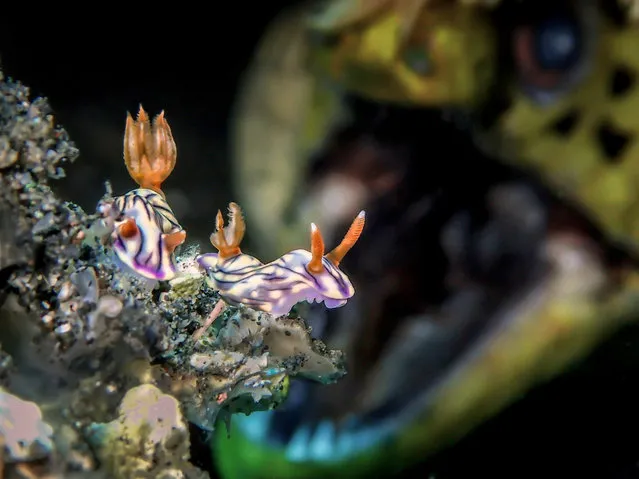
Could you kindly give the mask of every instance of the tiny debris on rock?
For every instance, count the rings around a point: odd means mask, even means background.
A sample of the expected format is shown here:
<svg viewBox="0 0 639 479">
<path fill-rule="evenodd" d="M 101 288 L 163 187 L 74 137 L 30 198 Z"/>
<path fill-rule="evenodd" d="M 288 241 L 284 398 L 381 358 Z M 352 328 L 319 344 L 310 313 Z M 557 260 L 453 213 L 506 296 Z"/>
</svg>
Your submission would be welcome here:
<svg viewBox="0 0 639 479">
<path fill-rule="evenodd" d="M 233 414 L 272 409 L 285 401 L 289 381 L 299 375 L 322 383 L 333 383 L 345 374 L 343 356 L 313 338 L 301 317 L 277 318 L 242 307 L 229 306 L 202 336 L 193 337 L 219 300 L 217 293 L 206 287 L 204 273 L 194 266 L 198 247 L 186 244 L 176 258 L 181 274 L 171 282 L 152 285 L 117 266 L 105 240 L 114 225 L 113 199 L 108 188 L 94 213 L 86 213 L 80 208 L 55 196 L 48 183 L 65 175 L 63 167 L 75 161 L 79 152 L 63 129 L 57 126 L 45 98 L 30 100 L 28 87 L 0 76 L 0 313 L 4 325 L 0 337 L 0 400 L 5 404 L 29 404 L 30 415 L 21 416 L 33 433 L 17 450 L 10 431 L 0 430 L 5 452 L 2 468 L 27 467 L 33 476 L 64 477 L 69 471 L 99 473 L 110 477 L 150 477 L 207 477 L 189 462 L 187 420 L 208 431 Z M 15 420 L 14 407 L 1 407 L 2 424 Z M 147 408 L 144 421 L 131 411 Z M 176 423 L 170 434 L 164 434 L 170 421 Z M 162 415 L 151 416 L 161 403 Z M 139 445 L 151 441 L 150 449 Z"/>
</svg>

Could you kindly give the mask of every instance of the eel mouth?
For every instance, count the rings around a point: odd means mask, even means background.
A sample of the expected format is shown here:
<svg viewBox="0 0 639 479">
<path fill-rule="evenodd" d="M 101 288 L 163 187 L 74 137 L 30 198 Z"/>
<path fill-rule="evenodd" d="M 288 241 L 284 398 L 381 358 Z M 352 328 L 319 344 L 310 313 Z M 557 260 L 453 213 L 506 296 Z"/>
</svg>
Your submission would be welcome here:
<svg viewBox="0 0 639 479">
<path fill-rule="evenodd" d="M 334 218 L 325 216 L 322 223 L 335 239 L 344 228 L 343 222 L 362 206 L 367 208 L 367 224 L 363 235 L 341 265 L 355 286 L 356 294 L 343 307 L 328 310 L 321 304 L 306 305 L 300 311 L 311 325 L 314 337 L 319 337 L 330 347 L 346 351 L 348 375 L 334 385 L 318 385 L 301 380 L 292 380 L 288 400 L 279 410 L 234 418 L 234 424 L 248 440 L 282 450 L 289 462 L 335 463 L 354 457 L 381 445 L 428 416 L 449 383 L 490 356 L 495 344 L 505 342 L 519 322 L 536 320 L 532 312 L 548 294 L 588 298 L 605 288 L 610 260 L 580 215 L 559 203 L 537 181 L 479 154 L 465 139 L 444 141 L 463 150 L 450 152 L 451 163 L 438 166 L 429 176 L 419 172 L 431 146 L 413 142 L 410 149 L 387 143 L 377 134 L 374 149 L 369 134 L 340 138 L 340 147 L 324 157 L 323 164 L 312 172 L 304 204 L 313 204 L 330 189 L 333 198 L 338 187 L 367 192 L 343 208 L 323 209 L 338 212 Z"/>
</svg>

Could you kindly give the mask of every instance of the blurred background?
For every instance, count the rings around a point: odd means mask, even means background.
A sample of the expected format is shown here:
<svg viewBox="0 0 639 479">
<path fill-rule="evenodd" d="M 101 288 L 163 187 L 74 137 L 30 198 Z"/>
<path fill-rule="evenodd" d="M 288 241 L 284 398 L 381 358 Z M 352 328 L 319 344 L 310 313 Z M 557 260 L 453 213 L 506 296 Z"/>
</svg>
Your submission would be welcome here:
<svg viewBox="0 0 639 479">
<path fill-rule="evenodd" d="M 165 184 L 167 198 L 192 242 L 209 252 L 215 212 L 235 200 L 245 209 L 248 230 L 245 250 L 267 262 L 293 248 L 308 248 L 308 224 L 318 223 L 328 246 L 337 243 L 360 208 L 368 210 L 364 235 L 342 263 L 358 291 L 348 305 L 335 311 L 306 305 L 303 311 L 317 337 L 348 354 L 349 377 L 328 387 L 293 380 L 288 400 L 278 411 L 234 418 L 230 439 L 222 426 L 212 436 L 193 427 L 195 461 L 217 478 L 347 477 L 568 477 L 639 478 L 638 403 L 639 354 L 637 250 L 639 239 L 639 159 L 636 138 L 639 133 L 639 33 L 633 1 L 334 0 L 326 2 L 284 1 L 145 9 L 137 13 L 110 5 L 70 11 L 51 5 L 0 17 L 0 61 L 4 74 L 30 85 L 33 95 L 45 96 L 82 153 L 58 187 L 63 197 L 92 212 L 108 179 L 118 195 L 135 187 L 121 160 L 125 112 L 135 113 L 141 103 L 151 115 L 164 110 L 178 146 L 177 168 Z"/>
</svg>

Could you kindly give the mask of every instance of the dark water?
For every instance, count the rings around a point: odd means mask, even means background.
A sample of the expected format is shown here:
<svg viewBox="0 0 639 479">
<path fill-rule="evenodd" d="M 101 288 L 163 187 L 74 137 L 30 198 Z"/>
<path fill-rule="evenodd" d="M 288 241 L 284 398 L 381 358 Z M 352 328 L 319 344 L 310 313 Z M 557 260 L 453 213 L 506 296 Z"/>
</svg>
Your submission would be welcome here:
<svg viewBox="0 0 639 479">
<path fill-rule="evenodd" d="M 267 23 L 282 7 L 295 2 L 289 1 L 257 2 L 249 7 L 244 2 L 225 2 L 223 7 L 213 7 L 214 17 L 196 9 L 182 9 L 174 3 L 170 9 L 155 9 L 162 21 L 152 20 L 156 12 L 145 15 L 129 15 L 121 8 L 109 8 L 108 4 L 102 4 L 91 13 L 50 9 L 23 11 L 23 16 L 5 15 L 0 16 L 0 60 L 4 73 L 31 86 L 33 94 L 49 97 L 59 122 L 64 125 L 81 150 L 81 158 L 67 170 L 68 178 L 61 182 L 61 194 L 91 211 L 103 192 L 103 181 L 109 179 L 117 193 L 126 191 L 134 186 L 127 174 L 122 159 L 122 140 L 127 110 L 135 114 L 140 102 L 151 116 L 164 109 L 178 146 L 178 164 L 164 187 L 191 239 L 206 243 L 217 208 L 233 198 L 228 182 L 227 123 L 237 84 L 255 45 Z"/>
</svg>

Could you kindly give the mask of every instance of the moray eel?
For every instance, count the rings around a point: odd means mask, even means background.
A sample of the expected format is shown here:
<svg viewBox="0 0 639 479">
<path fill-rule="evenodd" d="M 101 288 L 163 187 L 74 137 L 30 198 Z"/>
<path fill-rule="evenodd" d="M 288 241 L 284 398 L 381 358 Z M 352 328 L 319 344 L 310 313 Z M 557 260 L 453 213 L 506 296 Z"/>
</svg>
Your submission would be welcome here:
<svg viewBox="0 0 639 479">
<path fill-rule="evenodd" d="M 349 376 L 327 392 L 291 391 L 287 407 L 281 411 L 236 418 L 230 439 L 220 431 L 213 443 L 215 463 L 224 478 L 295 477 L 364 477 L 394 473 L 430 456 L 456 441 L 535 386 L 563 372 L 616 330 L 638 318 L 639 296 L 636 257 L 639 234 L 636 150 L 639 121 L 636 76 L 639 71 L 639 31 L 633 23 L 634 2 L 558 1 L 553 2 L 382 0 L 334 0 L 319 12 L 302 8 L 284 13 L 266 34 L 248 74 L 237 106 L 234 131 L 236 185 L 242 202 L 257 231 L 282 233 L 261 246 L 263 256 L 302 241 L 310 218 L 322 224 L 324 233 L 333 239 L 348 217 L 366 205 L 368 233 L 361 240 L 349 272 L 360 298 L 339 309 L 339 320 L 309 314 L 315 332 L 350 353 Z M 402 164 L 401 153 L 383 151 L 374 128 L 368 132 L 369 141 L 356 140 L 357 148 L 346 148 L 324 169 L 313 167 L 313 157 L 350 116 L 345 93 L 386 105 L 452 112 L 440 120 L 462 124 L 476 147 L 495 161 L 463 165 L 465 175 L 505 177 L 469 193 L 443 175 L 431 179 Z M 417 130 L 415 137 L 439 134 L 419 119 L 402 127 Z M 505 262 L 510 254 L 510 277 L 499 277 L 492 265 Z M 418 183 L 424 195 L 406 200 L 405 186 Z M 374 354 L 364 346 L 384 334 L 383 351 Z M 432 274 L 425 290 L 404 281 L 416 272 L 418 281 Z M 389 334 L 384 320 L 399 324 Z M 443 205 L 454 204 L 460 212 L 448 212 Z M 311 15 L 305 31 L 300 18 Z M 425 230 L 442 230 L 435 239 Z M 282 80 L 290 87 L 273 89 Z M 476 224 L 484 214 L 489 220 Z"/>
</svg>

